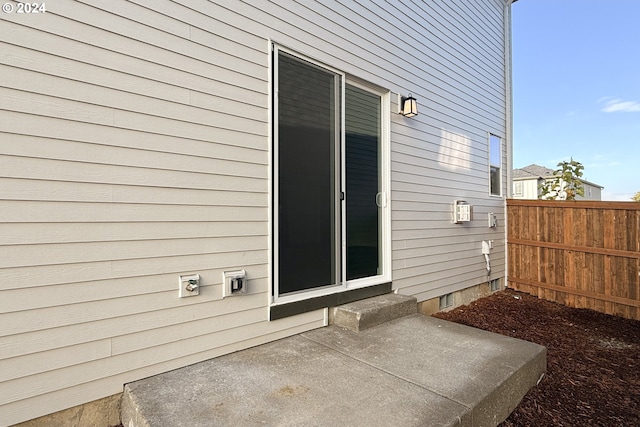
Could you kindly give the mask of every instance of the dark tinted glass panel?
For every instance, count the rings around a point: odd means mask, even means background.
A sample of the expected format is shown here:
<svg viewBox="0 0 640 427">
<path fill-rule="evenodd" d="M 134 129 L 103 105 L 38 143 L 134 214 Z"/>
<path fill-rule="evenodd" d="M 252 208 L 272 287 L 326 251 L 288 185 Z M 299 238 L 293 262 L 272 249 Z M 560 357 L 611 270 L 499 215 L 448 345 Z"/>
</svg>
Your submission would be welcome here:
<svg viewBox="0 0 640 427">
<path fill-rule="evenodd" d="M 501 166 L 501 139 L 495 135 L 490 134 L 490 145 L 489 149 L 490 153 L 490 177 L 491 195 L 501 195 L 501 188 L 500 172 Z"/>
<path fill-rule="evenodd" d="M 500 183 L 500 169 L 495 167 L 490 167 L 490 176 L 491 194 L 494 195 L 499 195 L 501 194 Z"/>
<path fill-rule="evenodd" d="M 380 97 L 358 88 L 347 85 L 345 94 L 346 170 L 346 214 L 347 260 L 346 272 L 348 280 L 372 276 L 380 274 L 380 212 L 375 200 L 380 189 L 380 176 L 379 172 L 380 154 Z"/>
<path fill-rule="evenodd" d="M 336 87 L 338 80 L 334 74 L 280 52 L 278 56 L 279 84 L 277 97 L 278 107 L 278 171 L 279 185 L 278 192 L 279 270 L 278 285 L 280 294 L 288 293 L 336 283 L 336 227 L 338 223 L 336 216 Z"/>
</svg>

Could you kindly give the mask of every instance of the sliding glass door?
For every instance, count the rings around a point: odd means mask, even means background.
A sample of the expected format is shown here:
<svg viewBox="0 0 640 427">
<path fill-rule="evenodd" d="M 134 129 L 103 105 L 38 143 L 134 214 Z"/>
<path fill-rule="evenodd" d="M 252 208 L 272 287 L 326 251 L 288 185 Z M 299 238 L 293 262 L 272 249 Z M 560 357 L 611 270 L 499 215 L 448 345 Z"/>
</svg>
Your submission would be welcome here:
<svg viewBox="0 0 640 427">
<path fill-rule="evenodd" d="M 316 66 L 294 58 L 282 51 L 278 56 L 278 85 L 277 98 L 278 126 L 277 130 L 278 152 L 278 224 L 279 292 L 283 294 L 319 287 L 335 285 L 340 282 L 339 259 L 340 225 L 339 166 L 340 76 Z"/>
<path fill-rule="evenodd" d="M 381 185 L 380 161 L 381 143 L 381 104 L 379 96 L 347 83 L 345 93 L 345 130 L 346 184 L 346 233 L 347 237 L 346 278 L 350 280 L 373 276 L 381 274 L 381 214 L 379 205 L 384 194 Z"/>
<path fill-rule="evenodd" d="M 335 291 L 337 287 L 347 289 L 349 282 L 383 275 L 384 266 L 383 233 L 383 210 L 386 202 L 382 166 L 382 96 L 360 85 L 346 83 L 343 74 L 275 48 L 274 57 L 275 67 L 274 90 L 274 297 L 303 294 L 324 289 Z"/>
</svg>

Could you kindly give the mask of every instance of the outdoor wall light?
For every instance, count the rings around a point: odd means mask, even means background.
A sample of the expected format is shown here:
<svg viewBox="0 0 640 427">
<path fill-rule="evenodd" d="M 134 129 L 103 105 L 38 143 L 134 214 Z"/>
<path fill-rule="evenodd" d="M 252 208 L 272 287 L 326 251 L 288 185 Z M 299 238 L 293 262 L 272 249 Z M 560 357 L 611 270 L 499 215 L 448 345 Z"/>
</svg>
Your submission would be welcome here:
<svg viewBox="0 0 640 427">
<path fill-rule="evenodd" d="M 417 107 L 417 101 L 410 93 L 408 97 L 401 97 L 400 106 L 400 113 L 406 117 L 413 117 L 418 114 Z"/>
</svg>

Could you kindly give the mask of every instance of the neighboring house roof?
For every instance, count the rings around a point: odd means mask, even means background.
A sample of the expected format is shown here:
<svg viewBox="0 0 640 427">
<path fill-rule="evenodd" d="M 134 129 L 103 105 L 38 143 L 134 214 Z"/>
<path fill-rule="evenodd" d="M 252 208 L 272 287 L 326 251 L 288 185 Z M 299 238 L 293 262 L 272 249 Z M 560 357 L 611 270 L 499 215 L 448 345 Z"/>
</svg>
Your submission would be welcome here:
<svg viewBox="0 0 640 427">
<path fill-rule="evenodd" d="M 513 179 L 520 179 L 543 178 L 554 177 L 554 170 L 541 166 L 534 164 L 518 169 L 514 169 L 512 175 Z"/>
<path fill-rule="evenodd" d="M 531 165 L 521 168 L 513 170 L 512 177 L 513 181 L 514 180 L 541 179 L 545 179 L 554 177 L 554 170 L 535 164 L 531 164 Z M 581 179 L 579 180 L 586 184 L 603 189 L 604 187 L 600 185 Z"/>
</svg>

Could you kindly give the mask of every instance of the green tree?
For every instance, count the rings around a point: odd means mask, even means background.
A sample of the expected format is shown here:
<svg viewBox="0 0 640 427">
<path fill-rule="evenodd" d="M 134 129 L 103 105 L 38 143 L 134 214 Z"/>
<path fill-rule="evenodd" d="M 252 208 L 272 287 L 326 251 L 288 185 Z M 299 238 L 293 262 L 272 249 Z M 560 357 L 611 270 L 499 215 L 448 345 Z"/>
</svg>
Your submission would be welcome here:
<svg viewBox="0 0 640 427">
<path fill-rule="evenodd" d="M 583 175 L 584 166 L 580 162 L 576 161 L 571 158 L 570 161 L 564 161 L 557 164 L 558 168 L 554 172 L 553 178 L 547 179 L 545 183 L 539 186 L 540 192 L 539 198 L 551 200 L 575 200 L 577 195 L 584 196 L 584 189 L 582 181 L 580 179 Z"/>
<path fill-rule="evenodd" d="M 640 191 L 636 193 L 631 199 L 632 200 L 636 202 L 640 202 Z"/>
</svg>

